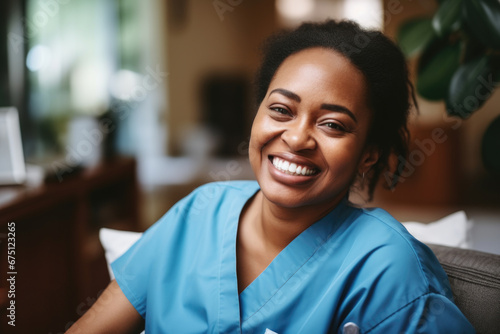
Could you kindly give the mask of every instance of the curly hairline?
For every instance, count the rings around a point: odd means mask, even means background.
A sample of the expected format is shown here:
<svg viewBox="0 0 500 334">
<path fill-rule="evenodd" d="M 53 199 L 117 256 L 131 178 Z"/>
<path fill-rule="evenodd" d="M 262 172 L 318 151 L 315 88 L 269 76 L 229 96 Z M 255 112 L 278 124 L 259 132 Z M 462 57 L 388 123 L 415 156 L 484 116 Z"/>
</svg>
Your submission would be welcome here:
<svg viewBox="0 0 500 334">
<path fill-rule="evenodd" d="M 405 168 L 404 163 L 408 154 L 409 133 L 407 126 L 408 115 L 411 107 L 410 98 L 417 107 L 413 86 L 409 79 L 406 61 L 398 47 L 388 38 L 379 31 L 362 29 L 356 22 L 328 20 L 320 23 L 305 23 L 293 30 L 282 31 L 268 38 L 263 45 L 263 60 L 255 78 L 256 98 L 257 108 L 265 97 L 269 86 L 278 68 L 285 59 L 293 54 L 306 49 L 317 47 L 327 48 L 340 53 L 364 74 L 368 88 L 368 103 L 373 111 L 373 118 L 366 144 L 375 146 L 379 152 L 379 159 L 372 167 L 363 180 L 362 187 L 367 181 L 369 200 L 373 198 L 374 191 L 382 174 L 386 176 L 387 188 L 393 189 L 397 184 L 401 173 Z M 403 157 L 391 168 L 390 160 L 391 156 Z"/>
</svg>

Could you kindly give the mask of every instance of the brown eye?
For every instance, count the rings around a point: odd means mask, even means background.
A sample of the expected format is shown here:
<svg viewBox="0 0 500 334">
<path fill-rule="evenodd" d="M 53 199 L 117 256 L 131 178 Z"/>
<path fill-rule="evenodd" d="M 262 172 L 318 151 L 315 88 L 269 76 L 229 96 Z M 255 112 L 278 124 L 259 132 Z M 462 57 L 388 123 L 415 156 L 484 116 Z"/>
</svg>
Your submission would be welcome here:
<svg viewBox="0 0 500 334">
<path fill-rule="evenodd" d="M 325 123 L 324 125 L 331 129 L 335 130 L 344 131 L 345 131 L 345 128 L 339 124 L 338 123 L 330 122 L 329 123 Z"/>
<path fill-rule="evenodd" d="M 270 109 L 284 115 L 288 115 L 289 113 L 287 109 L 280 107 L 274 107 L 270 108 Z"/>
</svg>

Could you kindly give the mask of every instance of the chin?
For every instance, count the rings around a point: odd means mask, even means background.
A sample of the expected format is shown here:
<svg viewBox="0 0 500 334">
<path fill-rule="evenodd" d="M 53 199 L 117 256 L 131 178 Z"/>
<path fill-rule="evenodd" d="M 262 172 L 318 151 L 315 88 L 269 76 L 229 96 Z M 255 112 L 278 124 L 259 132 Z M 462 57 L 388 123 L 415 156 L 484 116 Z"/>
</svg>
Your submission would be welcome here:
<svg viewBox="0 0 500 334">
<path fill-rule="evenodd" d="M 310 190 L 304 189 L 300 189 L 288 187 L 284 185 L 274 184 L 273 186 L 269 183 L 260 186 L 261 187 L 264 197 L 272 203 L 278 206 L 291 209 L 317 205 L 317 200 L 310 201 L 312 199 L 317 199 L 317 194 L 312 194 Z"/>
</svg>

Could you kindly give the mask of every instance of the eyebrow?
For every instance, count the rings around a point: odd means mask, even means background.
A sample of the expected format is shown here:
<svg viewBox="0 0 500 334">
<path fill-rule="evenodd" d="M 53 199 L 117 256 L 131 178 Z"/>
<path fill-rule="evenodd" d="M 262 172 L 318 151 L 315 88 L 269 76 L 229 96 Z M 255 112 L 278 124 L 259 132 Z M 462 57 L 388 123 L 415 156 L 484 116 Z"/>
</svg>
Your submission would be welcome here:
<svg viewBox="0 0 500 334">
<path fill-rule="evenodd" d="M 343 106 L 334 104 L 321 104 L 321 109 L 329 110 L 335 112 L 339 112 L 347 115 L 351 117 L 356 123 L 358 122 L 356 116 L 347 108 Z M 272 90 L 269 95 L 273 94 L 274 93 L 279 93 L 297 102 L 301 102 L 301 97 L 296 94 L 288 90 L 281 88 L 277 88 L 273 90 Z"/>
<path fill-rule="evenodd" d="M 356 116 L 347 108 L 343 106 L 334 104 L 322 104 L 321 107 L 321 109 L 329 110 L 335 112 L 339 112 L 347 115 L 351 117 L 356 123 L 358 122 Z"/>
<path fill-rule="evenodd" d="M 297 102 L 301 102 L 301 98 L 296 94 L 288 90 L 280 88 L 279 88 L 272 90 L 269 95 L 273 94 L 274 93 L 279 93 Z"/>
</svg>

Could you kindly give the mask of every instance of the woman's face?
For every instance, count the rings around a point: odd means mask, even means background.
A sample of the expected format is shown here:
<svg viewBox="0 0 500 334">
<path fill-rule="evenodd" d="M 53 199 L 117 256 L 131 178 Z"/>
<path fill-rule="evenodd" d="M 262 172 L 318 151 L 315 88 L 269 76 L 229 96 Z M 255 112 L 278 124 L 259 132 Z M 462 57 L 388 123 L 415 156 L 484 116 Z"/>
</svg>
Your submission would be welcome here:
<svg viewBox="0 0 500 334">
<path fill-rule="evenodd" d="M 367 104 L 367 89 L 363 74 L 339 53 L 324 48 L 311 48 L 299 52 L 288 57 L 279 67 L 258 110 L 252 127 L 249 151 L 250 162 L 265 197 L 272 202 L 284 207 L 294 208 L 308 206 L 313 206 L 326 209 L 336 204 L 347 192 L 356 175 L 367 171 L 377 158 L 375 150 L 366 149 L 365 144 L 371 120 L 371 113 Z"/>
</svg>

